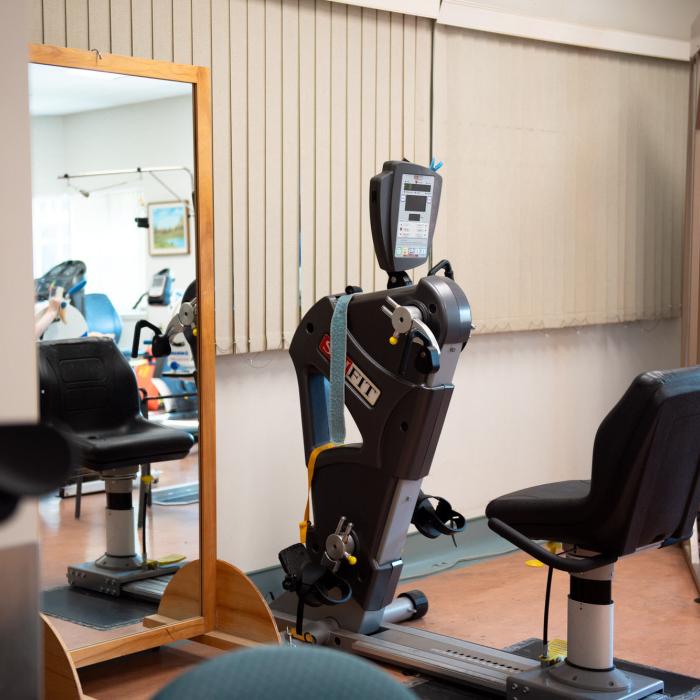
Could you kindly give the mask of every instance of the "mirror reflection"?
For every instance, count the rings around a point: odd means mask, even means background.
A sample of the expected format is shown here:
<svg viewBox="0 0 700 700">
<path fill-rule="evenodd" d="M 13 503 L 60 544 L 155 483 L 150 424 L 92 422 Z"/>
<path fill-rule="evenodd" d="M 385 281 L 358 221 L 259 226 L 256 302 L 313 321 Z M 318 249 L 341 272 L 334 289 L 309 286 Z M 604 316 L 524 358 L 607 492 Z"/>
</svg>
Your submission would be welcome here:
<svg viewBox="0 0 700 700">
<path fill-rule="evenodd" d="M 175 571 L 199 557 L 198 398 L 196 380 L 196 222 L 194 218 L 194 153 L 191 85 L 117 74 L 30 64 L 35 322 L 38 351 L 42 418 L 68 435 L 78 457 L 78 467 L 68 482 L 40 503 L 42 547 L 42 606 L 70 650 L 144 630 Z"/>
</svg>

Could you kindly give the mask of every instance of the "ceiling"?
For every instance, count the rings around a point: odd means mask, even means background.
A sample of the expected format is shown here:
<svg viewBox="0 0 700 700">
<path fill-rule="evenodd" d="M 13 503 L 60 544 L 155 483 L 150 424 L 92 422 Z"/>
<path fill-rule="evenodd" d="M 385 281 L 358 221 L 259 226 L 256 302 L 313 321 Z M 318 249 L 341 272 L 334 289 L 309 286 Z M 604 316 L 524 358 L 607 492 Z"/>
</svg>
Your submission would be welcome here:
<svg viewBox="0 0 700 700">
<path fill-rule="evenodd" d="M 35 116 L 57 116 L 102 109 L 184 95 L 191 95 L 191 84 L 185 83 L 123 75 L 104 72 L 35 64 L 29 64 L 29 89 L 30 115 Z"/>
</svg>

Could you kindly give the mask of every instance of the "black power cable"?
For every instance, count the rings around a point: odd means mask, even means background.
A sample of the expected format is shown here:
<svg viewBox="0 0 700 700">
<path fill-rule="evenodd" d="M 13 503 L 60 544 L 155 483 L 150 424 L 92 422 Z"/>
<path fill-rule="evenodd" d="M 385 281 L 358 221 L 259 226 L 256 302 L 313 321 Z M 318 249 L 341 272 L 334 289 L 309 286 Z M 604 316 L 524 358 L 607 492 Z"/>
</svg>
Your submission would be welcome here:
<svg viewBox="0 0 700 700">
<path fill-rule="evenodd" d="M 548 632 L 549 612 L 551 588 L 553 572 L 553 567 L 549 565 L 548 569 L 544 609 L 543 632 L 543 639 L 542 654 L 541 658 L 545 661 L 548 657 Z"/>
</svg>

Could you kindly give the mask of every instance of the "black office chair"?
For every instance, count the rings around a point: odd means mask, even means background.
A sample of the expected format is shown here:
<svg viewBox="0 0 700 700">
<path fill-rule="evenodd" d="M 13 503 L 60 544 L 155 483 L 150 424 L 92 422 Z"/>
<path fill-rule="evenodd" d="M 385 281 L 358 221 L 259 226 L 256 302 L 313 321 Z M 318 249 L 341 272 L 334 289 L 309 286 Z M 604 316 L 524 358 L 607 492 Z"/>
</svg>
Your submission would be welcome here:
<svg viewBox="0 0 700 700">
<path fill-rule="evenodd" d="M 629 697 L 645 679 L 615 669 L 613 659 L 613 618 L 612 583 L 614 561 L 643 548 L 666 546 L 690 537 L 700 501 L 700 366 L 672 371 L 650 372 L 638 376 L 599 427 L 594 443 L 591 479 L 546 484 L 511 493 L 491 501 L 485 510 L 491 529 L 546 564 L 570 574 L 570 591 L 568 607 L 568 658 L 550 669 L 532 671 L 533 681 L 520 677 L 516 684 L 530 683 L 530 691 L 556 681 L 564 684 L 570 697 L 591 697 L 591 692 L 616 692 L 615 698 Z M 556 556 L 536 543 L 536 539 L 564 542 L 564 556 Z M 651 693 L 664 686 L 658 681 L 647 689 Z"/>
<path fill-rule="evenodd" d="M 137 580 L 175 572 L 176 566 L 160 567 L 148 566 L 137 552 L 132 499 L 132 485 L 140 464 L 180 459 L 188 454 L 194 442 L 190 434 L 150 423 L 141 414 L 136 378 L 127 360 L 110 338 L 91 337 L 39 343 L 40 397 L 42 422 L 52 426 L 65 435 L 78 452 L 82 464 L 98 472 L 104 481 L 107 500 L 106 519 L 106 553 L 97 560 L 68 567 L 68 579 L 70 584 L 118 596 L 122 585 Z"/>
</svg>

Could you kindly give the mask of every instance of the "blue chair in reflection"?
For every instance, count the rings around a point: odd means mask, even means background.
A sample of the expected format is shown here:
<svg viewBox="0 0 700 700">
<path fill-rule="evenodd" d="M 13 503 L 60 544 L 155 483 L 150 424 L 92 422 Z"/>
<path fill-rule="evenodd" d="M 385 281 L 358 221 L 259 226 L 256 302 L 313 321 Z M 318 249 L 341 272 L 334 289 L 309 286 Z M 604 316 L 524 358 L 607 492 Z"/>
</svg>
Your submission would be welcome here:
<svg viewBox="0 0 700 700">
<path fill-rule="evenodd" d="M 122 322 L 120 317 L 107 295 L 99 293 L 85 294 L 84 301 L 85 318 L 88 326 L 88 332 L 94 332 L 109 336 L 113 338 L 115 343 L 118 344 L 121 336 L 122 328 Z"/>
</svg>

